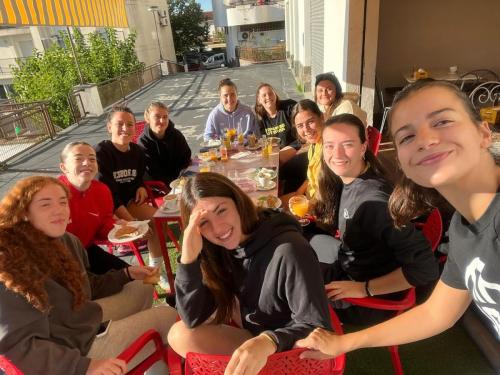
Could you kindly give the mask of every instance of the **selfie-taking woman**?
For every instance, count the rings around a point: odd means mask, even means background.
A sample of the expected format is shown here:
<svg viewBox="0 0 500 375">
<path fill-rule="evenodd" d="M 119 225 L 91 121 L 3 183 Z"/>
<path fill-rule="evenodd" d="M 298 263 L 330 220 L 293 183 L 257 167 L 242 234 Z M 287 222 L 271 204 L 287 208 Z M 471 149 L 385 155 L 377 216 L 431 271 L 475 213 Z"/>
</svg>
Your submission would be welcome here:
<svg viewBox="0 0 500 375">
<path fill-rule="evenodd" d="M 500 170 L 488 149 L 492 143 L 491 132 L 487 123 L 483 121 L 465 94 L 452 84 L 440 81 L 424 80 L 408 86 L 395 97 L 390 116 L 390 130 L 394 140 L 400 165 L 405 175 L 392 194 L 390 202 L 391 211 L 398 225 L 404 225 L 412 218 L 432 207 L 438 199 L 444 198 L 457 210 L 449 227 L 450 251 L 441 278 L 428 300 L 424 303 L 397 317 L 368 329 L 339 337 L 322 329 L 315 330 L 307 339 L 299 341 L 300 346 L 318 350 L 332 356 L 359 348 L 395 345 L 417 341 L 440 333 L 455 324 L 473 300 L 489 324 L 494 334 L 500 340 L 500 292 L 499 276 L 500 262 L 499 217 L 500 197 L 498 191 L 500 184 Z M 320 356 L 315 351 L 309 356 Z"/>
<path fill-rule="evenodd" d="M 292 348 L 296 340 L 304 337 L 316 327 L 329 327 L 328 309 L 318 262 L 313 251 L 301 234 L 300 224 L 293 218 L 286 214 L 271 210 L 257 210 L 251 199 L 232 182 L 222 175 L 208 172 L 199 174 L 186 182 L 181 199 L 181 211 L 186 227 L 175 284 L 178 310 L 182 320 L 173 326 L 168 339 L 169 343 L 177 353 L 183 356 L 189 351 L 205 353 L 233 355 L 225 374 L 242 373 L 250 375 L 255 374 L 265 365 L 268 356 L 278 351 L 284 351 Z M 228 325 L 231 320 L 241 328 Z"/>
<path fill-rule="evenodd" d="M 325 253 L 338 250 L 338 259 L 330 266 L 325 266 L 325 286 L 328 295 L 334 302 L 348 297 L 353 298 L 384 295 L 383 298 L 396 299 L 400 297 L 398 292 L 414 286 L 428 285 L 438 278 L 438 265 L 426 238 L 410 224 L 401 229 L 395 227 L 388 210 L 388 201 L 391 187 L 387 181 L 384 170 L 376 158 L 368 148 L 365 129 L 360 119 L 351 114 L 341 114 L 333 117 L 326 121 L 322 134 L 323 152 L 315 210 L 318 221 L 340 230 L 340 246 L 322 249 L 318 254 L 321 260 Z M 369 323 L 379 321 L 393 315 L 391 311 L 377 310 L 348 305 L 344 303 L 335 303 L 340 320 L 355 323 Z"/>
<path fill-rule="evenodd" d="M 150 308 L 152 300 L 132 315 L 102 324 L 104 319 L 116 318 L 108 309 L 113 306 L 113 297 L 132 284 L 143 286 L 141 280 L 155 272 L 152 268 L 131 266 L 120 270 L 113 270 L 99 276 L 87 272 L 88 262 L 86 251 L 78 239 L 65 231 L 69 219 L 68 190 L 59 180 L 48 177 L 34 176 L 18 181 L 0 203 L 0 352 L 25 374 L 125 374 L 127 365 L 115 357 L 148 328 L 155 328 L 165 337 L 176 316 L 175 310 L 166 306 Z M 134 299 L 136 295 L 128 292 L 128 300 Z M 125 309 L 122 304 L 118 309 Z"/>
</svg>

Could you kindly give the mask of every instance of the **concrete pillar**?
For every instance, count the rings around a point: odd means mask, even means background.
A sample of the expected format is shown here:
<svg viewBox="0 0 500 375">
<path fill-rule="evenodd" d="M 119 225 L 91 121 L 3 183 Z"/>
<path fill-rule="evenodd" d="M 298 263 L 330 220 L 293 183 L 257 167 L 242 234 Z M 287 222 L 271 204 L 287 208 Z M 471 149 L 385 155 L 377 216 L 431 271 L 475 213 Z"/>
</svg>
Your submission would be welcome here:
<svg viewBox="0 0 500 375">
<path fill-rule="evenodd" d="M 85 110 L 89 116 L 99 116 L 104 113 L 104 109 L 101 102 L 97 85 L 80 85 L 74 87 L 74 92 L 79 92 Z"/>
</svg>

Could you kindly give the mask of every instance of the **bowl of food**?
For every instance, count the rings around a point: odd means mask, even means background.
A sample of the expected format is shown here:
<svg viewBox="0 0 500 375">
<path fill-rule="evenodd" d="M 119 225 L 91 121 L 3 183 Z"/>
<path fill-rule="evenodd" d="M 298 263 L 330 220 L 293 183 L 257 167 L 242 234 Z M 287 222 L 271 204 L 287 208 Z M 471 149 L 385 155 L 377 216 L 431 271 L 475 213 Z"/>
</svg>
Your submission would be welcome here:
<svg viewBox="0 0 500 375">
<path fill-rule="evenodd" d="M 185 177 L 181 177 L 173 181 L 169 184 L 170 188 L 172 189 L 171 194 L 178 194 L 182 193 L 183 188 L 187 180 Z"/>
</svg>

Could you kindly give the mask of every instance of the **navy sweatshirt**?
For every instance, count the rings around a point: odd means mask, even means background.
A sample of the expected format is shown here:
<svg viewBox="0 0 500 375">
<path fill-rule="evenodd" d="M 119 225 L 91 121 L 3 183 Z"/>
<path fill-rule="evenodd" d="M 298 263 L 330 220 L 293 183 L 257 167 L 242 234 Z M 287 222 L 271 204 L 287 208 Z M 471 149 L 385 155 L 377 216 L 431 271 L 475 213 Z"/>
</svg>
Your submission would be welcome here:
<svg viewBox="0 0 500 375">
<path fill-rule="evenodd" d="M 108 186 L 113 196 L 114 210 L 122 205 L 126 207 L 130 200 L 135 199 L 136 192 L 139 187 L 143 186 L 143 178 L 145 171 L 145 157 L 143 151 L 138 145 L 131 143 L 128 151 L 124 152 L 117 149 L 110 140 L 106 140 L 99 143 L 95 148 L 99 171 L 97 178 Z"/>
<path fill-rule="evenodd" d="M 307 241 L 302 235 L 300 226 L 295 219 L 286 214 L 271 210 L 262 210 L 260 214 L 260 222 L 257 228 L 238 249 L 231 250 L 231 270 L 239 301 L 243 327 L 255 335 L 265 331 L 274 337 L 278 345 L 278 351 L 284 351 L 292 348 L 296 340 L 306 337 L 316 326 L 331 329 L 328 308 L 318 261 L 314 252 Z M 189 264 L 179 264 L 175 281 L 175 285 L 178 311 L 184 323 L 191 327 L 195 327 L 205 322 L 217 308 L 215 300 L 210 290 L 202 281 L 201 262 L 198 260 Z"/>
</svg>

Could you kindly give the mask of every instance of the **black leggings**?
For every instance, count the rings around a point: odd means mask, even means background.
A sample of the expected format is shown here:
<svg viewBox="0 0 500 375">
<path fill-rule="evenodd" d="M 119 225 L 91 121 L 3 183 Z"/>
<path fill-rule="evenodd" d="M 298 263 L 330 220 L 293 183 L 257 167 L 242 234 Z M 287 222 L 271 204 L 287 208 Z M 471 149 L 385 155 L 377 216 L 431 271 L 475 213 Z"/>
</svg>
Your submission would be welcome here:
<svg viewBox="0 0 500 375">
<path fill-rule="evenodd" d="M 90 272 L 97 274 L 103 274 L 107 272 L 112 269 L 117 270 L 125 268 L 129 266 L 129 264 L 98 246 L 94 244 L 87 248 L 87 253 L 90 265 Z"/>
<path fill-rule="evenodd" d="M 297 155 L 296 155 L 280 167 L 279 176 L 283 186 L 283 190 L 280 194 L 286 194 L 297 191 L 307 178 L 307 173 L 308 161 L 307 152 L 303 152 Z"/>
</svg>

